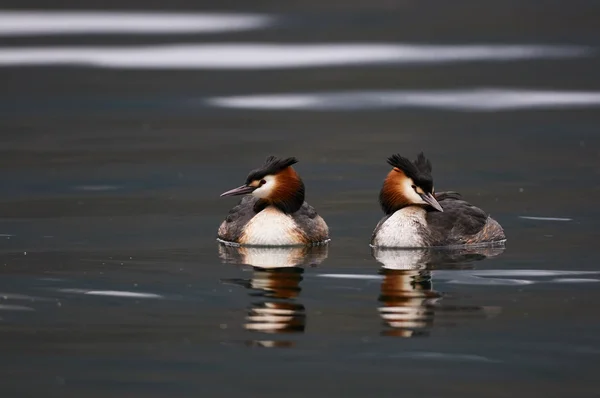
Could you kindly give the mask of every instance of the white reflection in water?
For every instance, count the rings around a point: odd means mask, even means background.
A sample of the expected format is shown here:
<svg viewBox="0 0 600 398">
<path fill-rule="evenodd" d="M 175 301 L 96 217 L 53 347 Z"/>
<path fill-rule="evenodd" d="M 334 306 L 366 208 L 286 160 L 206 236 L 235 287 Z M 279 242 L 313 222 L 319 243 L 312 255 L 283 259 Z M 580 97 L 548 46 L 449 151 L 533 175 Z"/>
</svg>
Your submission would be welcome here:
<svg viewBox="0 0 600 398">
<path fill-rule="evenodd" d="M 342 279 L 349 279 L 370 280 L 378 280 L 384 278 L 381 276 L 377 275 L 355 274 L 319 274 L 315 276 L 327 278 Z"/>
<path fill-rule="evenodd" d="M 194 33 L 213 33 L 263 28 L 272 24 L 273 18 L 265 15 L 248 14 L 204 13 L 129 12 L 41 11 L 0 11 L 0 36 L 62 35 L 69 34 L 114 34 L 118 33 L 137 34 L 171 34 Z"/>
<path fill-rule="evenodd" d="M 501 361 L 478 355 L 464 354 L 445 353 L 439 352 L 404 352 L 402 353 L 388 354 L 387 357 L 392 358 L 400 358 L 423 359 L 435 360 L 456 361 L 483 362 L 494 362 L 496 363 Z"/>
<path fill-rule="evenodd" d="M 600 92 L 556 91 L 509 89 L 488 89 L 479 89 L 370 91 L 293 94 L 252 95 L 229 97 L 219 97 L 208 100 L 208 104 L 219 107 L 264 110 L 316 110 L 320 111 L 363 110 L 401 108 L 420 108 L 462 111 L 494 111 L 543 108 L 587 107 L 600 105 Z"/>
<path fill-rule="evenodd" d="M 247 264 L 256 268 L 271 269 L 276 269 L 306 265 L 317 265 L 327 258 L 328 252 L 328 246 L 319 246 L 315 248 L 309 247 L 259 247 L 237 246 L 223 244 L 219 244 L 219 255 L 223 262 L 237 264 Z"/>
<path fill-rule="evenodd" d="M 572 219 L 570 218 L 549 217 L 544 217 L 528 216 L 519 216 L 519 218 L 524 219 L 532 220 L 545 221 L 572 221 Z"/>
<path fill-rule="evenodd" d="M 282 44 L 245 43 L 241 44 L 185 44 L 142 46 L 92 46 L 24 47 L 10 47 L 0 48 L 0 66 L 25 65 L 37 66 L 42 65 L 81 65 L 110 68 L 167 69 L 273 69 L 346 66 L 371 64 L 436 63 L 479 61 L 505 61 L 544 58 L 563 58 L 584 56 L 591 53 L 591 48 L 575 46 L 509 45 L 411 45 L 389 44 Z"/>
<path fill-rule="evenodd" d="M 85 191 L 91 191 L 96 192 L 109 191 L 118 190 L 119 188 L 118 186 L 110 185 L 82 185 L 74 187 L 76 190 Z"/>
<path fill-rule="evenodd" d="M 466 264 L 500 255 L 504 250 L 504 245 L 481 247 L 465 247 L 449 250 L 440 249 L 436 250 L 403 250 L 372 247 L 371 255 L 383 266 L 379 272 L 384 277 L 381 284 L 378 309 L 381 317 L 387 326 L 382 335 L 409 338 L 428 335 L 435 326 L 450 325 L 470 319 L 489 319 L 501 313 L 501 308 L 475 305 L 462 305 L 444 301 L 443 294 L 434 289 L 434 281 L 428 266 L 447 264 L 453 268 L 460 264 Z"/>
<path fill-rule="evenodd" d="M 14 293 L 0 293 L 0 298 L 3 300 L 11 300 L 28 301 L 33 302 L 38 301 L 52 301 L 53 299 L 37 296 L 31 296 L 22 294 Z"/>
<path fill-rule="evenodd" d="M 552 280 L 552 282 L 557 283 L 585 283 L 596 282 L 600 282 L 600 279 L 595 279 L 575 278 L 559 278 Z"/>
<path fill-rule="evenodd" d="M 93 290 L 83 293 L 87 295 L 108 296 L 118 297 L 135 298 L 162 298 L 162 296 L 157 294 L 151 293 L 146 293 L 126 291 L 108 291 Z"/>
<path fill-rule="evenodd" d="M 551 270 L 462 270 L 458 271 L 434 271 L 433 274 L 438 279 L 446 279 L 446 283 L 454 284 L 473 285 L 517 286 L 544 283 L 572 283 L 595 282 L 599 279 L 587 278 L 560 278 L 560 276 L 577 275 L 595 275 L 600 274 L 600 271 L 573 271 Z M 523 277 L 536 278 L 549 278 L 541 280 L 529 279 L 522 279 Z M 519 277 L 520 279 L 512 279 L 508 277 Z M 559 277 L 557 278 L 551 278 L 548 277 Z"/>
<path fill-rule="evenodd" d="M 489 270 L 477 270 L 459 271 L 467 274 L 479 276 L 489 276 L 512 277 L 516 276 L 519 277 L 548 277 L 553 276 L 576 275 L 589 275 L 600 274 L 600 271 L 579 271 L 557 270 L 547 270 L 525 269 L 507 269 L 495 270 L 491 269 Z M 441 275 L 451 275 L 446 271 L 437 271 L 435 272 Z"/>
<path fill-rule="evenodd" d="M 306 247 L 258 247 L 234 246 L 221 243 L 219 247 L 219 256 L 224 263 L 237 264 L 248 264 L 254 268 L 250 279 L 226 279 L 222 282 L 245 287 L 252 298 L 261 297 L 259 301 L 253 300 L 248 311 L 244 324 L 244 328 L 249 331 L 275 334 L 286 333 L 303 333 L 306 327 L 306 311 L 304 305 L 300 303 L 301 285 L 304 273 L 304 266 L 316 266 L 326 259 L 328 255 L 328 245 Z M 289 347 L 294 345 L 294 340 L 252 340 L 247 343 L 254 346 L 269 347 Z"/>
<path fill-rule="evenodd" d="M 30 307 L 18 305 L 8 305 L 0 304 L 0 311 L 34 311 L 36 310 Z"/>
<path fill-rule="evenodd" d="M 453 284 L 476 285 L 517 286 L 544 283 L 585 283 L 600 282 L 600 279 L 594 278 L 568 278 L 564 276 L 599 275 L 600 271 L 578 271 L 556 270 L 535 270 L 516 269 L 512 270 L 441 270 L 431 271 L 432 277 L 438 281 Z M 382 275 L 351 274 L 318 274 L 315 276 L 324 278 L 343 279 L 374 280 L 383 279 Z M 529 279 L 531 278 L 548 278 L 546 279 Z"/>
<path fill-rule="evenodd" d="M 105 290 L 96 290 L 74 289 L 58 289 L 59 291 L 67 293 L 74 293 L 87 295 L 100 296 L 107 296 L 127 298 L 134 298 L 139 299 L 143 298 L 148 299 L 155 299 L 164 298 L 161 295 L 152 293 L 142 292 L 123 291 Z"/>
<path fill-rule="evenodd" d="M 486 278 L 471 276 L 464 276 L 457 279 L 449 280 L 445 282 L 451 284 L 474 285 L 507 286 L 513 286 L 528 285 L 533 284 L 536 282 L 529 280 L 514 279 L 498 278 Z"/>
</svg>

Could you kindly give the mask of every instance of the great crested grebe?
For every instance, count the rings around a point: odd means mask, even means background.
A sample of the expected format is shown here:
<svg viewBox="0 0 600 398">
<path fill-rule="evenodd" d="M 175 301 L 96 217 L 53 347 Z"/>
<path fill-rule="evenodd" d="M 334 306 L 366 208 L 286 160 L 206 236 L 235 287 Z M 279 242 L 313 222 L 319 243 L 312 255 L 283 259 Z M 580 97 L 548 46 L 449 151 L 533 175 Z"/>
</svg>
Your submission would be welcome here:
<svg viewBox="0 0 600 398">
<path fill-rule="evenodd" d="M 297 159 L 293 157 L 281 159 L 269 155 L 262 167 L 250 172 L 244 185 L 221 194 L 221 196 L 247 195 L 229 213 L 218 229 L 218 238 L 221 242 L 245 245 L 270 246 L 314 245 L 323 244 L 329 241 L 329 233 L 327 224 L 317 213 L 314 208 L 305 202 L 305 187 L 301 179 L 291 166 L 297 163 Z"/>
<path fill-rule="evenodd" d="M 392 247 L 405 248 L 466 245 L 499 243 L 507 240 L 502 227 L 484 211 L 463 200 L 460 194 L 453 192 L 434 193 L 431 162 L 425 158 L 424 154 L 420 152 L 415 163 L 397 154 L 388 158 L 388 162 L 393 168 L 388 174 L 379 195 L 379 200 L 385 216 L 377 225 L 372 235 L 371 245 L 377 247 Z"/>
</svg>

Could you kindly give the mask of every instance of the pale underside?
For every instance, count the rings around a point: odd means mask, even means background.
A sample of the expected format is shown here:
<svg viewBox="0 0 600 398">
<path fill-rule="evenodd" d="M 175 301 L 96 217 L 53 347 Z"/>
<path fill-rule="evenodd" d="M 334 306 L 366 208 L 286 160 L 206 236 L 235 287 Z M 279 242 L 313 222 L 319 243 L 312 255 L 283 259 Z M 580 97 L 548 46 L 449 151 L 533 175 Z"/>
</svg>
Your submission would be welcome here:
<svg viewBox="0 0 600 398">
<path fill-rule="evenodd" d="M 239 240 L 240 244 L 253 245 L 286 246 L 303 244 L 308 241 L 305 233 L 301 230 L 290 216 L 271 206 L 260 212 L 247 223 Z"/>
<path fill-rule="evenodd" d="M 423 208 L 415 206 L 410 206 L 397 211 L 383 221 L 374 237 L 372 241 L 372 246 L 385 247 L 422 247 L 426 246 L 421 233 L 426 224 L 425 216 L 426 212 Z"/>
<path fill-rule="evenodd" d="M 325 243 L 329 240 L 328 227 L 324 221 L 311 206 L 305 202 L 300 210 L 292 214 L 286 214 L 271 205 L 258 213 L 254 212 L 253 207 L 256 202 L 255 198 L 249 196 L 242 199 L 239 205 L 233 208 L 226 219 L 221 225 L 218 232 L 218 238 L 225 243 L 258 246 L 279 246 L 312 245 Z"/>
</svg>

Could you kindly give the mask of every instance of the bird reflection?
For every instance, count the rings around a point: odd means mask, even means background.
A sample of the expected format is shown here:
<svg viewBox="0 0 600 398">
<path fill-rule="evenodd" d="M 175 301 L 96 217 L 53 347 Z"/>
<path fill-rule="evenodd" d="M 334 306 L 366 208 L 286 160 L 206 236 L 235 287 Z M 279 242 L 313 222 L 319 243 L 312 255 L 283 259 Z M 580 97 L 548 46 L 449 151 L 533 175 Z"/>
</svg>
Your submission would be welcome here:
<svg viewBox="0 0 600 398">
<path fill-rule="evenodd" d="M 327 258 L 328 246 L 302 247 L 239 247 L 219 245 L 219 254 L 223 262 L 237 264 L 247 264 L 253 267 L 252 279 L 238 279 L 225 281 L 243 286 L 249 290 L 249 295 L 259 299 L 250 305 L 244 326 L 247 330 L 265 333 L 279 334 L 304 332 L 306 325 L 306 314 L 305 307 L 296 301 L 301 292 L 300 284 L 303 279 L 304 265 L 315 266 Z M 266 347 L 289 347 L 293 345 L 293 341 L 285 340 L 254 340 L 248 344 Z"/>
<path fill-rule="evenodd" d="M 379 299 L 380 304 L 379 313 L 386 326 L 382 333 L 383 335 L 409 338 L 421 336 L 428 336 L 433 328 L 435 319 L 437 325 L 450 326 L 460 319 L 475 317 L 477 318 L 495 316 L 500 310 L 495 307 L 463 306 L 459 305 L 441 305 L 442 294 L 434 290 L 431 269 L 449 268 L 454 269 L 471 267 L 470 263 L 501 254 L 504 247 L 491 247 L 489 248 L 463 248 L 455 250 L 446 249 L 408 250 L 372 248 L 372 256 L 383 265 L 379 272 L 383 277 Z"/>
</svg>

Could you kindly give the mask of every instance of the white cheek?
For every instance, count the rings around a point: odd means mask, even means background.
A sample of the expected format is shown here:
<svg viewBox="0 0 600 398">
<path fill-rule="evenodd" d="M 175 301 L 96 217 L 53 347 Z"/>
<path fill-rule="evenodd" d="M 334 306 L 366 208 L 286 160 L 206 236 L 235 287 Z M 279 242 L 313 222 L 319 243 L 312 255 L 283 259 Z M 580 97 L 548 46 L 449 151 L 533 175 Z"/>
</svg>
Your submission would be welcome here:
<svg viewBox="0 0 600 398">
<path fill-rule="evenodd" d="M 252 195 L 255 197 L 264 199 L 269 197 L 271 195 L 275 185 L 275 180 L 273 176 L 265 176 L 264 179 L 266 181 L 263 185 L 252 192 Z"/>
<path fill-rule="evenodd" d="M 411 203 L 416 204 L 428 204 L 421 197 L 420 195 L 416 193 L 414 189 L 412 187 L 412 183 L 408 180 L 405 184 L 404 188 L 404 192 L 407 192 L 406 196 L 410 201 Z"/>
</svg>

